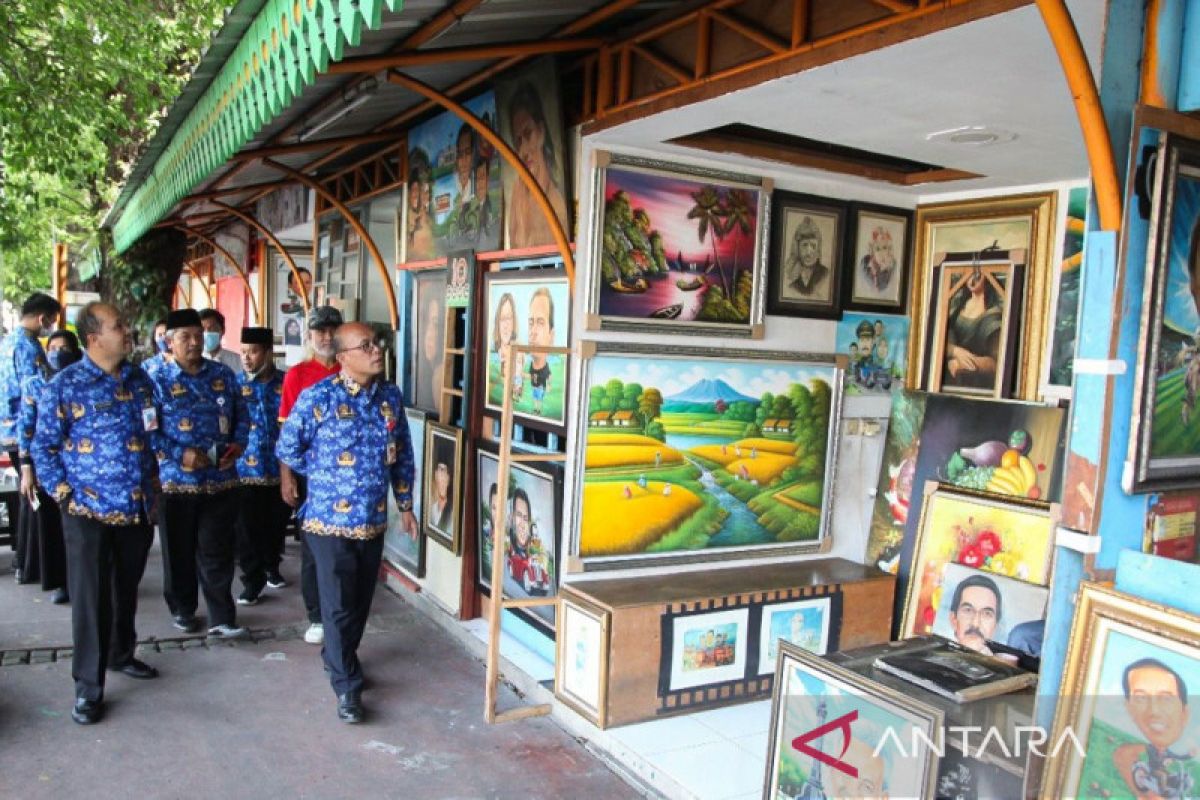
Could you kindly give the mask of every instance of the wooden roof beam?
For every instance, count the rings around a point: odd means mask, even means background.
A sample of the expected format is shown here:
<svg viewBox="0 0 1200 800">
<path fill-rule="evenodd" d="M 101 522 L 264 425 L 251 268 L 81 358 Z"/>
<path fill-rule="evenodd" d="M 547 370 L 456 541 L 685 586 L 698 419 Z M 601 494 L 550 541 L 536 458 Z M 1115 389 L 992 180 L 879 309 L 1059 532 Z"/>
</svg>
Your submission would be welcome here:
<svg viewBox="0 0 1200 800">
<path fill-rule="evenodd" d="M 339 62 L 329 64 L 325 74 L 375 73 L 386 69 L 433 65 L 456 62 L 489 60 L 497 58 L 522 57 L 587 50 L 601 46 L 603 40 L 592 38 L 560 39 L 448 48 L 345 59 Z"/>
</svg>

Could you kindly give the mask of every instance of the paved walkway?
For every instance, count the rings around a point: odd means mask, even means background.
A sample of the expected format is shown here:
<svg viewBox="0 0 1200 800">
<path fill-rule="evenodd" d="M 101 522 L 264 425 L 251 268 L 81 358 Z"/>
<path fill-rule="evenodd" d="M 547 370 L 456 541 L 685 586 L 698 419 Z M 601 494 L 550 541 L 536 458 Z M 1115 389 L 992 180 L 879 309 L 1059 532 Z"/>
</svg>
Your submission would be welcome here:
<svg viewBox="0 0 1200 800">
<path fill-rule="evenodd" d="M 38 587 L 13 582 L 9 548 L 0 548 L 0 648 L 5 662 L 30 662 L 0 666 L 0 798 L 356 797 L 449 798 L 631 798 L 641 796 L 549 719 L 532 719 L 492 727 L 482 721 L 483 666 L 447 633 L 381 585 L 360 654 L 368 677 L 365 724 L 349 727 L 336 720 L 334 700 L 316 648 L 300 639 L 305 626 L 297 584 L 298 546 L 290 541 L 282 572 L 293 583 L 254 607 L 239 609 L 239 622 L 254 631 L 254 640 L 231 645 L 184 637 L 172 627 L 161 594 L 161 558 L 155 546 L 141 587 L 138 623 L 144 660 L 160 668 L 161 678 L 143 683 L 112 674 L 106 688 L 106 718 L 98 725 L 83 728 L 71 722 L 70 648 L 69 608 L 53 606 Z M 502 708 L 521 702 L 510 690 L 503 689 Z"/>
</svg>

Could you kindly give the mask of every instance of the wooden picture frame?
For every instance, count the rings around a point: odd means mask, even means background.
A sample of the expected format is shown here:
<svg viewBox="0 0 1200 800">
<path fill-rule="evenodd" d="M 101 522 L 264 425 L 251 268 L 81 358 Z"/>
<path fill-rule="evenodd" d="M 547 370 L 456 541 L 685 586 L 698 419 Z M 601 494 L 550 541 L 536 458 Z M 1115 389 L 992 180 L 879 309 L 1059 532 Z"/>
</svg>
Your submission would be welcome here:
<svg viewBox="0 0 1200 800">
<path fill-rule="evenodd" d="M 931 300 L 934 270 L 949 253 L 980 253 L 992 247 L 1017 255 L 1014 251 L 1025 250 L 1019 317 L 1012 319 L 1010 326 L 1019 333 L 1012 398 L 1037 401 L 1041 386 L 1042 366 L 1048 334 L 1049 303 L 1054 272 L 1054 251 L 1057 191 L 1050 191 L 921 206 L 915 213 L 915 242 L 910 284 L 910 316 L 915 321 L 926 320 Z M 929 332 L 926 325 L 914 324 L 910 330 L 908 387 L 929 389 L 924 379 L 929 372 Z"/>
<path fill-rule="evenodd" d="M 843 309 L 868 313 L 904 314 L 909 300 L 908 287 L 912 264 L 914 210 L 852 201 L 849 205 L 849 222 L 847 227 Z"/>
<path fill-rule="evenodd" d="M 1200 343 L 1196 338 L 1200 325 L 1200 141 L 1162 131 L 1153 170 L 1153 192 L 1135 388 L 1133 421 L 1129 442 L 1128 458 L 1133 468 L 1125 489 L 1134 494 L 1200 487 L 1200 409 L 1195 409 L 1195 396 L 1200 387 Z"/>
<path fill-rule="evenodd" d="M 767 312 L 773 315 L 837 319 L 842 312 L 842 279 L 848 208 L 847 203 L 829 198 L 776 190 L 772 195 L 771 236 L 767 297 Z M 817 260 L 811 266 L 806 260 L 813 257 Z M 808 278 L 800 271 L 804 267 Z"/>
<path fill-rule="evenodd" d="M 564 564 L 561 550 L 562 542 L 563 470 L 561 464 L 550 462 L 512 463 L 511 483 L 514 490 L 508 493 L 514 496 L 516 488 L 525 492 L 533 519 L 529 521 L 531 539 L 526 557 L 515 559 L 509 544 L 505 597 L 518 599 L 551 597 L 557 594 Z M 492 597 L 491 574 L 492 529 L 484 527 L 486 517 L 490 519 L 490 489 L 498 473 L 499 449 L 495 442 L 480 440 L 475 447 L 475 496 L 471 501 L 476 503 L 476 566 L 477 584 L 484 594 Z M 510 609 L 550 636 L 554 635 L 555 619 L 553 606 Z M 511 526 L 517 524 L 510 495 L 507 518 Z M 551 524 L 548 533 L 538 527 L 548 520 Z"/>
<path fill-rule="evenodd" d="M 555 695 L 562 701 L 601 728 L 608 725 L 608 682 L 611 624 L 610 613 L 573 595 L 559 600 L 555 668 Z M 594 685 L 594 696 L 585 696 L 581 690 L 585 685 L 590 690 Z"/>
<path fill-rule="evenodd" d="M 461 554 L 461 510 L 462 468 L 463 464 L 462 453 L 463 432 L 459 429 L 429 420 L 426 425 L 424 476 L 426 487 L 423 499 L 422 528 L 425 536 L 446 548 L 456 555 Z M 449 496 L 439 509 L 436 500 L 438 470 L 443 467 L 449 473 L 447 489 Z"/>
<path fill-rule="evenodd" d="M 783 641 L 779 644 L 763 793 L 764 798 L 809 796 L 803 790 L 813 786 L 812 780 L 798 783 L 791 777 L 801 761 L 813 765 L 808 774 L 827 775 L 831 784 L 828 796 L 853 797 L 881 796 L 934 798 L 940 757 L 932 746 L 910 747 L 924 733 L 930 743 L 939 741 L 945 718 L 943 711 Z M 820 735 L 806 739 L 807 747 L 851 766 L 857 774 L 850 778 L 847 772 L 826 771 L 811 757 L 791 743 L 817 729 L 852 715 L 847 728 L 833 728 L 828 745 Z M 877 748 L 887 748 L 892 758 L 888 762 L 874 754 Z M 888 743 L 892 736 L 911 752 L 902 752 Z M 820 776 L 814 784 L 822 792 Z"/>
<path fill-rule="evenodd" d="M 762 338 L 765 240 L 769 211 L 769 184 L 761 178 L 601 152 L 597 152 L 591 231 L 593 246 L 587 301 L 586 328 L 686 335 L 718 335 Z M 683 220 L 697 235 L 674 234 Z M 676 222 L 675 227 L 658 229 L 656 219 Z"/>
<path fill-rule="evenodd" d="M 1200 617 L 1125 594 L 1100 583 L 1082 582 L 1079 587 L 1061 687 L 1049 742 L 1043 797 L 1084 796 L 1133 796 L 1134 790 L 1129 782 L 1137 770 L 1142 780 L 1159 781 L 1166 777 L 1188 776 L 1194 787 L 1184 794 L 1194 794 L 1199 771 L 1194 760 L 1159 759 L 1157 768 L 1142 769 L 1151 739 L 1145 731 L 1150 727 L 1160 751 L 1187 753 L 1186 733 L 1194 747 L 1195 729 L 1186 716 L 1191 705 L 1179 690 L 1186 685 L 1195 699 L 1195 686 L 1200 685 Z M 1136 700 L 1151 697 L 1150 706 Z M 1153 681 L 1152 691 L 1142 690 Z M 1155 794 L 1148 785 L 1145 794 Z"/>
<path fill-rule="evenodd" d="M 948 563 L 959 563 L 1038 586 L 1048 586 L 1052 575 L 1057 507 L 1051 504 L 953 489 L 931 481 L 926 484 L 912 557 L 900 629 L 900 639 L 913 636 L 926 626 L 932 626 L 939 604 L 934 600 L 941 590 Z"/>
<path fill-rule="evenodd" d="M 407 272 L 408 277 L 411 282 L 408 321 L 411 330 L 408 371 L 409 393 L 405 396 L 409 406 L 424 410 L 436 419 L 440 412 L 441 393 L 444 386 L 445 356 L 445 304 L 446 270 L 442 268 Z"/>
<path fill-rule="evenodd" d="M 388 527 L 385 533 L 385 558 L 413 579 L 423 578 L 425 573 L 427 540 L 422 525 L 414 541 L 399 529 L 399 513 L 390 490 L 388 496 Z M 419 409 L 405 408 L 406 419 L 414 452 L 414 479 L 411 488 L 413 499 L 413 512 L 418 522 L 422 523 L 422 511 L 424 504 L 424 481 L 425 426 L 427 415 Z"/>
</svg>

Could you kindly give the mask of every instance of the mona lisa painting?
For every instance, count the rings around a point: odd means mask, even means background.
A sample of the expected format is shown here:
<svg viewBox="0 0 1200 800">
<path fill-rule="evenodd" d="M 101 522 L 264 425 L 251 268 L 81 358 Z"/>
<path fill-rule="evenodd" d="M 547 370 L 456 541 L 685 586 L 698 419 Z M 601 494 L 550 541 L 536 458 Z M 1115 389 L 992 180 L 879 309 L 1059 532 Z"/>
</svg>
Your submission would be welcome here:
<svg viewBox="0 0 1200 800">
<path fill-rule="evenodd" d="M 927 387 L 932 391 L 981 397 L 999 398 L 1011 396 L 1017 344 L 1012 320 L 1019 319 L 1020 291 L 1020 266 L 1007 251 L 999 251 L 994 255 L 980 259 L 965 253 L 970 260 L 956 260 L 964 254 L 952 254 L 934 270 L 930 318 L 932 333 L 929 343 Z"/>
</svg>

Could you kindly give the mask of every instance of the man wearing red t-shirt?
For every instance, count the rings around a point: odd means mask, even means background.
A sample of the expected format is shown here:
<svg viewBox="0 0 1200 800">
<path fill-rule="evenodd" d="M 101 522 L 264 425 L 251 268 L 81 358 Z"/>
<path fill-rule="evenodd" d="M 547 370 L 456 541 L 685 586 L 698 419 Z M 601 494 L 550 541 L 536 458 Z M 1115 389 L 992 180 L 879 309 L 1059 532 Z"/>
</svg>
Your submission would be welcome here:
<svg viewBox="0 0 1200 800">
<path fill-rule="evenodd" d="M 321 306 L 312 310 L 308 317 L 308 342 L 314 357 L 290 368 L 284 378 L 279 416 L 280 423 L 286 420 L 301 393 L 307 388 L 340 371 L 333 340 L 334 330 L 344 322 L 340 312 L 331 306 Z M 324 638 L 315 563 L 305 537 L 301 537 L 301 591 L 310 625 L 304 636 L 305 641 L 312 644 L 323 644 Z M 305 501 L 306 488 L 303 476 L 298 475 L 280 461 L 282 499 L 293 508 L 299 509 Z"/>
</svg>

